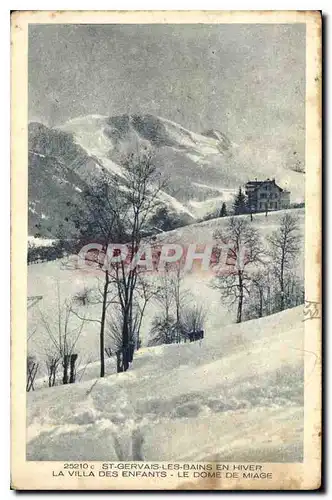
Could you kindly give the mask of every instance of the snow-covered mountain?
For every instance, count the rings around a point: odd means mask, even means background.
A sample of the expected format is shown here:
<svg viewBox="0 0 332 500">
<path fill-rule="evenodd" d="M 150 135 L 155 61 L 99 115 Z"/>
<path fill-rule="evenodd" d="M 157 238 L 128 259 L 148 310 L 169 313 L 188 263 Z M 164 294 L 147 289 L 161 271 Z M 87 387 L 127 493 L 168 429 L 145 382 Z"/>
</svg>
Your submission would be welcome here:
<svg viewBox="0 0 332 500">
<path fill-rule="evenodd" d="M 254 177 L 277 177 L 278 182 L 286 181 L 284 186 L 293 189 L 298 193 L 303 189 L 303 174 L 291 171 L 282 166 L 276 171 L 275 166 L 267 164 L 262 172 L 258 172 L 256 167 L 249 163 L 245 165 L 240 161 L 239 147 L 231 142 L 220 130 L 209 130 L 199 135 L 169 120 L 149 114 L 112 116 L 88 115 L 71 120 L 59 127 L 51 129 L 39 123 L 30 123 L 29 128 L 29 230 L 32 235 L 39 232 L 44 236 L 54 236 L 55 228 L 66 216 L 66 203 L 72 198 L 79 199 L 81 191 L 97 170 L 103 167 L 113 176 L 121 180 L 122 173 L 121 160 L 126 153 L 136 151 L 146 145 L 154 151 L 156 165 L 168 182 L 161 199 L 171 213 L 179 218 L 182 223 L 191 222 L 220 207 L 223 201 L 230 203 L 239 185 Z"/>
<path fill-rule="evenodd" d="M 168 203 L 178 210 L 186 211 L 195 217 L 195 209 L 189 205 L 191 201 L 205 201 L 214 196 L 222 197 L 221 189 L 237 185 L 238 179 L 232 181 L 233 147 L 230 141 L 220 133 L 202 135 L 196 134 L 171 121 L 151 115 L 124 115 L 112 117 L 91 115 L 69 121 L 59 129 L 73 134 L 76 142 L 92 157 L 98 158 L 108 170 L 116 175 L 121 175 L 121 157 L 125 154 L 145 146 L 154 150 L 156 164 L 167 180 L 167 194 L 173 197 L 168 199 Z"/>
</svg>

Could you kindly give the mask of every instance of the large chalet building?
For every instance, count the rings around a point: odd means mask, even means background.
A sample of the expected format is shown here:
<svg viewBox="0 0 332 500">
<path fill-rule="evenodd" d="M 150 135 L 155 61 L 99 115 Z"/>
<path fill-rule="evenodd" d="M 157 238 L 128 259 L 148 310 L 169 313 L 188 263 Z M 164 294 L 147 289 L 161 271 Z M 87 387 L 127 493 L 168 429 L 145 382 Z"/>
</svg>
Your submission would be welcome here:
<svg viewBox="0 0 332 500">
<path fill-rule="evenodd" d="M 290 192 L 283 189 L 275 183 L 275 179 L 267 179 L 263 181 L 256 180 L 247 182 L 245 186 L 245 191 L 248 202 L 248 206 L 251 212 L 257 212 L 269 210 L 279 210 L 289 208 L 290 204 Z"/>
</svg>

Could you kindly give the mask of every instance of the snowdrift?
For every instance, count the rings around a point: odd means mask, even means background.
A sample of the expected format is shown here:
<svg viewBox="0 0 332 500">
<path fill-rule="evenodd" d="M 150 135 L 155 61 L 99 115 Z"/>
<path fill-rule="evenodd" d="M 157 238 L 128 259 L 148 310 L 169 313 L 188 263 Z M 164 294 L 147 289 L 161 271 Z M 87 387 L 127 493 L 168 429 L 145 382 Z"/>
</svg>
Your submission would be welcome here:
<svg viewBox="0 0 332 500">
<path fill-rule="evenodd" d="M 27 460 L 161 460 L 286 461 L 300 461 L 302 457 L 303 417 L 303 357 L 312 355 L 303 351 L 303 309 L 299 307 L 275 315 L 235 325 L 214 327 L 202 342 L 143 348 L 136 355 L 129 371 L 123 374 L 114 374 L 102 379 L 97 378 L 99 363 L 93 363 L 86 367 L 83 383 L 38 390 L 27 394 Z"/>
</svg>

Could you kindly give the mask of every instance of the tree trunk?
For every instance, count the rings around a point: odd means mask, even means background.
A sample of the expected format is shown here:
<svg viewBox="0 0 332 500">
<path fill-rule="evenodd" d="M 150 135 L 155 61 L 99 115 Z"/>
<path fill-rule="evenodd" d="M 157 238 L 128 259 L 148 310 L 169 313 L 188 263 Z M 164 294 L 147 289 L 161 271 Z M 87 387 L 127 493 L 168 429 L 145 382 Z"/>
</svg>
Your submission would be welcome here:
<svg viewBox="0 0 332 500">
<path fill-rule="evenodd" d="M 104 347 L 105 339 L 104 341 L 105 333 L 106 308 L 107 306 L 107 297 L 109 282 L 109 277 L 107 269 L 105 272 L 105 280 L 103 292 L 102 311 L 101 319 L 100 334 L 100 377 L 105 377 L 105 345 Z"/>
<path fill-rule="evenodd" d="M 117 364 L 117 373 L 119 373 L 123 371 L 122 362 L 122 351 L 120 350 L 116 352 Z"/>
<path fill-rule="evenodd" d="M 261 318 L 263 315 L 263 291 L 261 290 L 259 290 L 259 296 L 260 300 L 259 307 L 259 317 Z"/>
<path fill-rule="evenodd" d="M 74 383 L 76 378 L 75 365 L 78 355 L 76 354 L 72 354 L 70 357 L 70 376 L 69 383 Z"/>
<path fill-rule="evenodd" d="M 68 384 L 68 375 L 69 359 L 69 355 L 65 355 L 63 361 L 63 385 Z"/>
<path fill-rule="evenodd" d="M 176 343 L 180 343 L 181 338 L 180 337 L 180 266 L 177 271 L 175 295 L 176 309 Z"/>
<path fill-rule="evenodd" d="M 122 349 L 122 369 L 124 372 L 128 370 L 129 366 L 129 349 L 128 351 L 129 344 L 129 340 L 128 321 L 127 314 L 125 311 L 123 320 Z"/>
<path fill-rule="evenodd" d="M 241 270 L 238 274 L 239 284 L 239 299 L 238 304 L 237 319 L 237 323 L 241 323 L 242 321 L 242 317 L 243 299 L 243 292 L 244 294 L 243 287 L 242 273 Z"/>
<path fill-rule="evenodd" d="M 134 343 L 132 340 L 129 345 L 129 347 L 128 351 L 129 351 L 128 355 L 128 359 L 129 363 L 132 363 L 133 359 L 134 351 Z"/>
<path fill-rule="evenodd" d="M 280 304 L 281 310 L 284 310 L 284 305 L 285 301 L 284 296 L 284 252 L 283 250 L 282 256 L 280 274 L 280 285 L 281 299 Z"/>
<path fill-rule="evenodd" d="M 124 372 L 128 370 L 129 366 L 129 349 L 127 345 L 127 348 L 124 349 L 123 356 L 123 370 Z"/>
</svg>

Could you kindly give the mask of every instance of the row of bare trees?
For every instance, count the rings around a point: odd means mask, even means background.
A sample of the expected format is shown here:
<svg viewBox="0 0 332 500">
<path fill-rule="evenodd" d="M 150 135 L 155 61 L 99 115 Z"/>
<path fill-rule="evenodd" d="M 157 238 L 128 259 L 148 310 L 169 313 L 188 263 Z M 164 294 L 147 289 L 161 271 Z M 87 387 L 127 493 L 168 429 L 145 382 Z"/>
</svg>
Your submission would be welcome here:
<svg viewBox="0 0 332 500">
<path fill-rule="evenodd" d="M 48 386 L 52 387 L 59 383 L 63 384 L 74 383 L 76 380 L 76 375 L 78 355 L 76 349 L 78 340 L 81 335 L 85 319 L 83 318 L 78 321 L 71 301 L 61 301 L 59 284 L 57 284 L 55 308 L 51 316 L 45 314 L 39 310 L 40 325 L 46 333 L 49 340 L 45 345 L 45 364 Z M 37 361 L 35 356 L 28 355 L 27 360 L 27 391 L 34 390 L 35 381 L 40 365 Z"/>
<path fill-rule="evenodd" d="M 76 352 L 76 346 L 84 325 L 84 320 L 77 322 L 76 318 L 73 318 L 73 312 L 71 302 L 66 301 L 62 304 L 58 286 L 56 309 L 52 319 L 47 317 L 42 313 L 40 313 L 41 324 L 47 333 L 50 340 L 50 345 L 46 351 L 46 364 L 49 386 L 55 385 L 59 368 L 62 367 L 62 384 L 74 383 L 76 378 L 76 363 L 78 356 Z"/>
<path fill-rule="evenodd" d="M 229 271 L 222 273 L 213 280 L 212 287 L 220 291 L 222 300 L 237 307 L 236 320 L 239 323 L 246 319 L 268 315 L 300 304 L 304 302 L 304 288 L 300 279 L 296 274 L 296 264 L 299 257 L 301 241 L 298 218 L 290 213 L 280 216 L 278 228 L 263 241 L 257 229 L 245 218 L 233 217 L 228 220 L 225 230 L 218 230 L 214 236 L 222 249 L 227 241 L 227 249 L 236 264 Z"/>
</svg>

